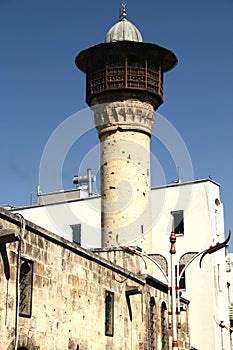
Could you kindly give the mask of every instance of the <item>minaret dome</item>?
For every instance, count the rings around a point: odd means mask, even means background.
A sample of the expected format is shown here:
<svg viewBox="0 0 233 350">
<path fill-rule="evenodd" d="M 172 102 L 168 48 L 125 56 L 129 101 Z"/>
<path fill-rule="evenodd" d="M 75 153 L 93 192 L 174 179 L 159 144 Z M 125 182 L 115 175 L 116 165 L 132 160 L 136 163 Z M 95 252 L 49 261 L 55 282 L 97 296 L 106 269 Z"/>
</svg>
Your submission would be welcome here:
<svg viewBox="0 0 233 350">
<path fill-rule="evenodd" d="M 136 26 L 126 19 L 126 11 L 124 7 L 123 10 L 120 21 L 111 27 L 107 33 L 105 39 L 105 43 L 108 43 L 122 41 L 127 41 L 142 42 L 142 36 L 140 32 L 137 28 Z"/>
</svg>

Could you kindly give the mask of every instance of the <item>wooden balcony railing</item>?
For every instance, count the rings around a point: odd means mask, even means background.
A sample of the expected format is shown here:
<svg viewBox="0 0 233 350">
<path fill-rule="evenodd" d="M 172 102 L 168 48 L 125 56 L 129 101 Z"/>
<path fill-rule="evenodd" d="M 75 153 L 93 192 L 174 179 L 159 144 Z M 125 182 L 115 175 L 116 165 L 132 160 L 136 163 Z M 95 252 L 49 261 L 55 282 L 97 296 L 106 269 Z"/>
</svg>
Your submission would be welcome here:
<svg viewBox="0 0 233 350">
<path fill-rule="evenodd" d="M 159 95 L 163 100 L 163 83 L 162 78 L 161 69 L 155 70 L 145 67 L 146 68 L 141 68 L 129 66 L 117 66 L 112 67 L 106 66 L 106 68 L 95 72 L 88 75 L 87 80 L 87 99 L 88 99 L 102 92 L 111 90 L 124 89 L 130 89 L 146 91 L 152 94 Z"/>
</svg>

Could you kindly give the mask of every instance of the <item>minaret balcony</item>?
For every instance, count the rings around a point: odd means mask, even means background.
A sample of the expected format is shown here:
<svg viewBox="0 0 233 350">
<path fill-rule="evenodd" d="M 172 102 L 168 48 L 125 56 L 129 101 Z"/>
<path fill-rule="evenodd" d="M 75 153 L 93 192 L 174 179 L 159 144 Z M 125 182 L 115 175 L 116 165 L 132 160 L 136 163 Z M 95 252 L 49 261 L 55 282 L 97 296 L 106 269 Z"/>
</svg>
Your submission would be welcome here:
<svg viewBox="0 0 233 350">
<path fill-rule="evenodd" d="M 134 90 L 137 96 L 137 90 L 139 96 L 143 93 L 154 95 L 158 97 L 163 101 L 163 80 L 162 75 L 161 68 L 155 69 L 147 67 L 138 67 L 127 65 L 125 66 L 107 66 L 103 69 L 91 72 L 87 75 L 87 92 L 86 96 L 88 102 L 92 100 L 100 94 L 111 91 L 118 90 L 122 91 L 123 90 L 128 92 Z"/>
</svg>

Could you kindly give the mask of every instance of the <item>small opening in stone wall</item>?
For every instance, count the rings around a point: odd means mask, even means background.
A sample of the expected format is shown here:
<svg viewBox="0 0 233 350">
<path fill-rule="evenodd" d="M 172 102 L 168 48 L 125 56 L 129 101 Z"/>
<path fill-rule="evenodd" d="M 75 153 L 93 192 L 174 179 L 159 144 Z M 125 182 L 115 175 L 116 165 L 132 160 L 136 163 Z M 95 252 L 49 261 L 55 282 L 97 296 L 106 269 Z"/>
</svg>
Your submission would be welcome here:
<svg viewBox="0 0 233 350">
<path fill-rule="evenodd" d="M 33 262 L 28 260 L 29 259 L 21 258 L 20 273 L 20 278 L 19 282 L 20 286 L 19 305 L 19 315 L 22 317 L 31 317 L 32 307 L 32 301 L 33 279 Z"/>
<path fill-rule="evenodd" d="M 144 229 L 142 224 L 141 226 L 141 231 L 142 235 L 144 233 Z"/>
<path fill-rule="evenodd" d="M 112 175 L 116 173 L 115 172 L 111 172 Z"/>
<path fill-rule="evenodd" d="M 116 187 L 112 186 L 110 186 L 109 189 L 116 189 Z"/>
<path fill-rule="evenodd" d="M 148 319 L 149 329 L 148 346 L 149 344 L 148 350 L 152 350 L 155 349 L 156 339 L 156 322 L 155 315 L 156 317 L 155 310 L 155 301 L 154 297 L 151 297 L 150 299 L 149 310 Z"/>
<path fill-rule="evenodd" d="M 105 294 L 105 335 L 108 336 L 113 336 L 114 332 L 114 293 L 109 291 L 106 291 Z"/>
<path fill-rule="evenodd" d="M 143 196 L 147 195 L 145 193 L 145 192 L 143 192 Z"/>
</svg>

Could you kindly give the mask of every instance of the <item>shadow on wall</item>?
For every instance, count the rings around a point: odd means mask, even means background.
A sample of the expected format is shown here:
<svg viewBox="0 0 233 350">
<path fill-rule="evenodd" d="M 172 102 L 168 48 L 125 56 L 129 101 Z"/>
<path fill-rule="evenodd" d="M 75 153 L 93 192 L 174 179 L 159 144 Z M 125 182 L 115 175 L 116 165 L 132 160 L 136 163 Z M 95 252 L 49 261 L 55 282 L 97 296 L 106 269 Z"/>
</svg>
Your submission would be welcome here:
<svg viewBox="0 0 233 350">
<path fill-rule="evenodd" d="M 35 346 L 31 340 L 28 336 L 24 334 L 19 336 L 18 346 L 17 350 L 40 350 L 40 348 L 39 346 Z M 8 347 L 7 350 L 14 350 L 15 348 L 15 341 L 14 339 Z"/>
</svg>

